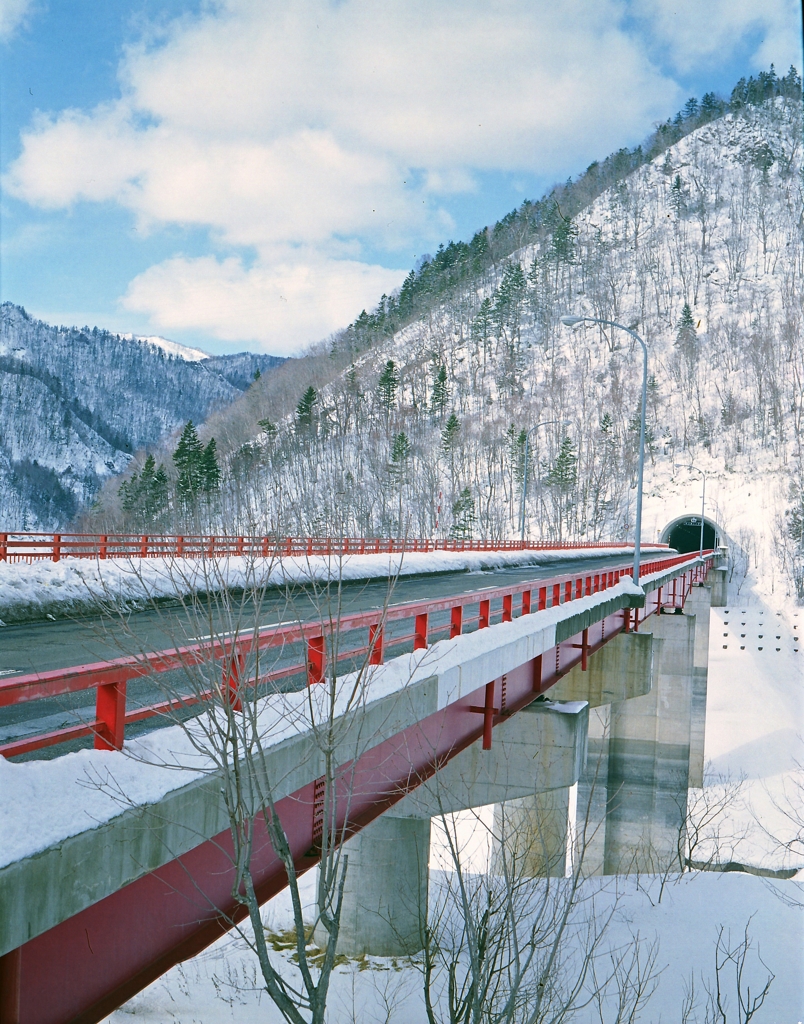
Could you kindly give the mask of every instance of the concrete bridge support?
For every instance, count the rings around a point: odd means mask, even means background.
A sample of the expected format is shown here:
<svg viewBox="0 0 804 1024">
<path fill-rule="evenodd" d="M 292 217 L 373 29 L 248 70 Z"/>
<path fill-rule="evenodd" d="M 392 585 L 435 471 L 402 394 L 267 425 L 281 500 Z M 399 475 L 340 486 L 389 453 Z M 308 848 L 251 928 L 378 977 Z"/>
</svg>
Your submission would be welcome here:
<svg viewBox="0 0 804 1024">
<path fill-rule="evenodd" d="M 689 777 L 695 646 L 695 615 L 657 615 L 651 619 L 655 646 L 661 644 L 655 684 L 650 693 L 611 706 L 608 771 L 608 799 L 603 873 L 653 872 L 671 867 L 676 860 L 683 835 Z"/>
<path fill-rule="evenodd" d="M 427 912 L 428 867 L 430 847 L 430 819 L 402 818 L 384 815 L 373 822 L 347 842 L 343 851 L 349 858 L 344 890 L 338 952 L 352 957 L 366 953 L 381 956 L 410 955 L 422 949 Z M 325 933 L 316 932 L 316 939 L 322 944 L 326 942 Z"/>
<path fill-rule="evenodd" d="M 344 849 L 349 856 L 338 951 L 347 955 L 407 955 L 423 948 L 423 925 L 426 920 L 430 826 L 431 817 L 495 803 L 509 796 L 522 799 L 523 812 L 513 805 L 512 820 L 530 820 L 530 834 L 534 831 L 536 810 L 544 824 L 535 831 L 544 841 L 544 848 L 533 845 L 532 874 L 545 874 L 546 867 L 562 874 L 567 835 L 569 789 L 578 779 L 586 756 L 588 708 L 585 702 L 559 702 L 539 700 L 495 728 L 491 751 L 483 751 L 479 740 L 443 766 L 433 777 L 348 841 Z M 319 942 L 326 938 L 317 932 Z"/>
<path fill-rule="evenodd" d="M 695 616 L 695 637 L 692 687 L 691 712 L 689 787 L 699 788 L 703 786 L 704 764 L 705 754 L 704 750 L 707 694 L 708 682 L 708 663 L 710 620 L 710 609 L 713 589 L 711 583 L 707 582 L 698 586 L 694 587 L 688 596 L 685 605 L 685 613 Z"/>
</svg>

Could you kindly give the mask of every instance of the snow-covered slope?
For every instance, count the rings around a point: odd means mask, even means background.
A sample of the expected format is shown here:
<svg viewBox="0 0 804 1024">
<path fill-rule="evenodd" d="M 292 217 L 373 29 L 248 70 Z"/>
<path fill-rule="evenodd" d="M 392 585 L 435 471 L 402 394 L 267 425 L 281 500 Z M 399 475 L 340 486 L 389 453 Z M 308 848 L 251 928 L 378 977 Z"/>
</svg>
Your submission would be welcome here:
<svg viewBox="0 0 804 1024">
<path fill-rule="evenodd" d="M 105 477 L 123 471 L 135 449 L 151 445 L 189 419 L 198 421 L 232 401 L 240 392 L 202 362 L 190 362 L 151 344 L 139 344 L 102 330 L 55 328 L 28 316 L 24 310 L 6 302 L 0 312 L 0 521 L 5 529 L 47 529 L 66 525 L 82 504 L 90 503 Z"/>
<path fill-rule="evenodd" d="M 207 511 L 211 530 L 223 523 L 300 533 L 437 535 L 456 530 L 484 537 L 516 536 L 519 532 L 525 432 L 530 430 L 526 527 L 531 536 L 578 539 L 633 535 L 640 376 L 639 349 L 625 334 L 590 326 L 570 330 L 560 324 L 561 314 L 575 312 L 637 325 L 650 350 L 645 540 L 675 515 L 698 509 L 699 469 L 707 472 L 711 510 L 736 547 L 752 548 L 751 531 L 766 538 L 753 547 L 783 558 L 785 514 L 801 493 L 800 435 L 804 410 L 804 254 L 800 100 L 780 97 L 758 106 L 747 105 L 701 127 L 603 193 L 539 244 L 525 247 L 445 298 L 436 298 L 427 314 L 390 336 L 375 335 L 371 348 L 349 349 L 350 336 L 333 340 L 331 353 L 307 358 L 258 386 L 208 426 L 226 459 L 221 502 Z M 298 404 L 311 384 L 316 388 L 307 414 Z"/>
</svg>

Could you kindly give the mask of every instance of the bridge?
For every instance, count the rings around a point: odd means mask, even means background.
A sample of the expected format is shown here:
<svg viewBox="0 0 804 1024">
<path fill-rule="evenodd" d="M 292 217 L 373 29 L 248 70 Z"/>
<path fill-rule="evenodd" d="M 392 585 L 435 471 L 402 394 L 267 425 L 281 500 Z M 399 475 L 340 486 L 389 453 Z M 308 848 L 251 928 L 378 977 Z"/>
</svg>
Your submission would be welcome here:
<svg viewBox="0 0 804 1024">
<path fill-rule="evenodd" d="M 504 801 L 526 828 L 529 802 L 540 802 L 554 823 L 533 874 L 563 874 L 569 824 L 569 788 L 589 789 L 586 748 L 604 755 L 606 783 L 596 797 L 604 827 L 597 832 L 593 870 L 610 874 L 629 862 L 645 837 L 645 788 L 670 808 L 644 848 L 654 857 L 671 855 L 677 841 L 678 794 L 703 773 L 703 726 L 694 709 L 705 703 L 709 603 L 725 604 L 725 574 L 712 551 L 674 554 L 654 550 L 641 567 L 639 588 L 617 558 L 567 574 L 526 578 L 507 585 L 246 630 L 207 637 L 179 646 L 0 679 L 0 707 L 17 711 L 94 693 L 94 714 L 63 729 L 30 728 L 25 736 L 0 746 L 5 758 L 30 758 L 90 739 L 95 749 L 30 765 L 5 762 L 3 788 L 31 786 L 12 812 L 16 851 L 0 869 L 0 1024 L 96 1022 L 174 965 L 198 953 L 246 913 L 232 896 L 232 840 L 217 771 L 182 748 L 180 726 L 132 736 L 141 724 L 168 725 L 212 701 L 236 714 L 256 696 L 271 736 L 259 755 L 298 873 L 316 866 L 324 827 L 323 760 L 309 712 L 334 666 L 347 674 L 363 661 L 370 666 L 364 701 L 339 710 L 332 832 L 345 836 L 350 852 L 339 951 L 393 954 L 415 951 L 425 890 L 430 818 L 439 813 Z M 260 903 L 270 899 L 288 883 L 284 868 L 264 827 L 256 836 L 251 866 Z M 90 793 L 83 824 L 76 824 L 75 792 L 86 793 L 87 770 L 113 773 L 115 785 L 128 792 L 126 806 Z M 178 693 L 175 673 L 218 662 L 218 683 Z M 177 763 L 148 761 L 148 752 L 170 748 Z M 36 796 L 49 808 L 71 810 L 42 822 Z M 621 795 L 607 802 L 606 786 Z"/>
</svg>

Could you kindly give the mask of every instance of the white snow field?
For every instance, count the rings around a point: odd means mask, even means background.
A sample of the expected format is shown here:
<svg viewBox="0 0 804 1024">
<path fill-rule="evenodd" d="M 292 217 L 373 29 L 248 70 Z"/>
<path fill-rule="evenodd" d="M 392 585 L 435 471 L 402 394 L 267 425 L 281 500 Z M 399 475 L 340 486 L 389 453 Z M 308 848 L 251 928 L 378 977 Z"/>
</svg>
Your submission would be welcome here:
<svg viewBox="0 0 804 1024">
<path fill-rule="evenodd" d="M 749 580 L 741 587 L 738 604 L 712 611 L 705 755 L 716 773 L 746 776 L 743 798 L 733 814 L 751 835 L 732 852 L 744 863 L 760 866 L 796 865 L 796 860 L 784 859 L 756 821 L 783 836 L 787 824 L 779 808 L 792 793 L 796 762 L 804 762 L 801 736 L 804 656 L 799 641 L 804 611 L 788 603 L 781 612 L 765 602 Z M 767 976 L 757 953 L 775 976 L 767 1001 L 753 1020 L 754 1024 L 796 1024 L 804 1019 L 804 873 L 791 880 L 777 881 L 742 873 L 691 873 L 671 881 L 658 903 L 658 881 L 618 879 L 621 896 L 612 941 L 626 941 L 636 932 L 649 941 L 658 936 L 661 973 L 657 990 L 640 1019 L 655 1024 L 679 1020 L 685 985 L 693 975 L 698 993 L 703 993 L 703 979 L 711 980 L 718 928 L 723 925 L 735 942 L 748 924 L 754 946 L 745 971 L 755 993 Z M 109 1024 L 121 1024 L 134 1018 L 148 1024 L 278 1023 L 282 1018 L 262 989 L 256 961 L 241 939 L 228 935 L 196 958 L 173 969 L 106 1019 Z M 410 961 L 371 957 L 351 961 L 335 970 L 327 1017 L 334 1024 L 355 1022 L 417 1024 L 425 1019 L 420 973 Z M 264 920 L 278 933 L 292 923 L 286 891 L 265 906 Z M 586 886 L 599 889 L 602 905 L 615 897 L 613 879 L 592 879 Z M 464 825 L 490 819 L 489 810 L 465 814 Z M 573 1019 L 580 1024 L 599 1024 L 591 1007 Z M 444 875 L 433 869 L 430 886 L 434 897 Z M 435 839 L 431 855 L 432 868 L 444 863 Z M 308 873 L 303 887 L 310 898 L 314 876 Z M 290 977 L 293 968 L 287 953 L 282 955 Z M 482 839 L 473 845 L 475 856 L 484 848 Z M 704 1020 L 703 1004 L 694 1020 Z"/>
</svg>

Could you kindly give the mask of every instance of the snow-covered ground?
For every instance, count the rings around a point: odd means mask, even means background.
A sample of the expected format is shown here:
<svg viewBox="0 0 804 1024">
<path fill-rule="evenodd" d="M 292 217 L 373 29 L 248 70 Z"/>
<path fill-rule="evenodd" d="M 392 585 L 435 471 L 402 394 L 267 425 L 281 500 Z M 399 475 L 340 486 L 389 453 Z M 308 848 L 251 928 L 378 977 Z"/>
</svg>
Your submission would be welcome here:
<svg viewBox="0 0 804 1024">
<path fill-rule="evenodd" d="M 256 559 L 233 557 L 222 560 L 162 559 L 113 559 L 102 561 L 65 559 L 57 563 L 41 561 L 30 564 L 0 562 L 0 621 L 7 623 L 88 613 L 102 606 L 132 607 L 149 600 L 232 587 L 259 587 L 327 580 L 357 581 L 401 575 L 454 572 L 567 562 L 570 573 L 573 559 L 621 554 L 626 559 L 633 556 L 633 547 L 614 548 L 579 548 L 572 550 L 503 552 L 450 552 L 333 556 Z"/>
<path fill-rule="evenodd" d="M 745 863 L 779 864 L 778 853 L 754 820 L 757 813 L 767 830 L 782 833 L 786 824 L 778 806 L 793 792 L 795 761 L 802 761 L 803 654 L 799 642 L 804 610 L 770 607 L 748 580 L 734 605 L 712 611 L 706 737 L 706 755 L 716 773 L 746 776 L 743 798 L 734 813 L 752 836 L 735 851 Z M 755 993 L 768 976 L 756 954 L 776 976 L 769 995 L 753 1024 L 794 1024 L 804 1019 L 804 913 L 794 903 L 804 903 L 804 881 L 773 881 L 740 873 L 690 873 L 668 887 L 658 903 L 656 888 L 621 880 L 622 896 L 612 940 L 625 940 L 638 929 L 644 939 L 660 938 L 658 964 L 663 968 L 658 988 L 641 1020 L 654 1022 L 679 1020 L 685 983 L 694 975 L 697 990 L 703 993 L 703 979 L 711 979 L 718 928 L 723 925 L 737 941 L 748 923 L 754 945 L 746 970 Z M 281 1021 L 281 1017 L 261 988 L 255 961 L 240 939 L 228 936 L 188 963 L 176 967 L 108 1018 L 108 1024 L 122 1024 L 129 1020 L 214 1024 Z M 331 1022 L 416 1022 L 425 1020 L 420 973 L 405 960 L 366 958 L 337 967 L 329 1005 Z M 277 933 L 291 923 L 286 892 L 266 906 L 265 920 Z M 433 870 L 430 886 L 438 888 L 441 876 Z M 576 1019 L 586 1024 L 599 1018 L 582 1014 Z M 435 842 L 432 863 L 441 862 Z M 310 872 L 305 882 L 308 890 L 314 878 Z M 696 1021 L 705 1019 L 701 1007 Z"/>
</svg>

